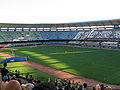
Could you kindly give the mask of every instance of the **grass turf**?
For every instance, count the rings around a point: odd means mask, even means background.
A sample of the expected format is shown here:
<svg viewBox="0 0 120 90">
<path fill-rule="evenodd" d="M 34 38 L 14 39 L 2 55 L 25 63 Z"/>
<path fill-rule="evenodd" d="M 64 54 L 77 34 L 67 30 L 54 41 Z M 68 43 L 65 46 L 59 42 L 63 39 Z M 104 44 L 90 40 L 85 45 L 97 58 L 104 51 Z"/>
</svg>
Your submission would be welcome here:
<svg viewBox="0 0 120 90">
<path fill-rule="evenodd" d="M 14 52 L 16 56 L 25 56 L 29 58 L 29 60 L 40 63 L 44 65 L 50 66 L 54 68 L 55 68 L 68 72 L 78 75 L 80 75 L 89 78 L 106 83 L 113 84 L 120 84 L 120 64 L 119 66 L 120 59 L 119 61 L 120 55 L 120 51 L 107 50 L 99 49 L 84 48 L 76 47 L 57 46 L 56 46 L 43 46 L 39 47 L 35 47 L 19 48 L 14 49 Z M 1 52 L 5 52 L 11 54 L 11 50 L 4 50 Z"/>
<path fill-rule="evenodd" d="M 35 80 L 46 81 L 46 83 L 49 77 L 53 80 L 52 81 L 53 83 L 56 77 L 53 76 L 48 74 L 35 69 L 31 67 L 30 67 L 18 62 L 11 62 L 13 63 L 8 63 L 7 66 L 8 70 L 13 73 L 15 73 L 15 70 L 18 70 L 19 68 L 21 75 L 25 77 L 26 73 L 28 73 L 33 76 Z M 6 57 L 0 56 L 0 61 L 4 60 L 5 58 L 6 60 Z M 0 66 L 1 67 L 2 67 L 2 63 Z"/>
</svg>

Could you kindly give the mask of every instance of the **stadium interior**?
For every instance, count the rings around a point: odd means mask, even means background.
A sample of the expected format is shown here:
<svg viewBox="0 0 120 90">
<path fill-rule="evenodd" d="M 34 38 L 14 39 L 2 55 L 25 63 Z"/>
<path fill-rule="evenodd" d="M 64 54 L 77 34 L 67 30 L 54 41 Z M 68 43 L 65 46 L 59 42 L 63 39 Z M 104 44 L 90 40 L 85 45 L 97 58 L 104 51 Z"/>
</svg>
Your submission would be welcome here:
<svg viewBox="0 0 120 90">
<path fill-rule="evenodd" d="M 97 21 L 91 22 L 73 23 L 55 24 L 24 24 L 6 23 L 0 23 L 0 49 L 6 48 L 25 47 L 32 46 L 51 45 L 69 45 L 73 47 L 75 46 L 84 47 L 98 48 L 109 49 L 116 49 L 116 50 L 120 49 L 120 21 L 119 19 L 117 20 L 113 20 Z M 62 87 L 58 87 L 57 89 L 46 89 L 45 90 L 74 90 L 76 89 L 58 89 Z M 92 88 L 87 88 L 87 90 L 101 90 L 98 85 L 97 89 L 92 89 L 93 87 L 92 85 Z M 35 90 L 43 90 L 45 89 L 32 89 Z M 109 89 L 104 89 L 107 90 L 112 90 L 111 88 Z M 33 90 L 31 89 L 23 89 L 26 90 Z M 117 88 L 116 90 L 120 90 L 120 89 Z M 76 90 L 81 90 L 83 89 L 77 89 Z M 86 90 L 86 88 L 85 86 L 85 88 L 83 90 Z M 68 81 L 64 81 L 65 83 Z M 115 87 L 110 86 L 113 88 Z M 115 90 L 114 88 L 113 90 Z M 59 82 L 59 79 L 58 80 Z M 78 85 L 77 86 L 78 88 Z"/>
<path fill-rule="evenodd" d="M 119 27 L 120 21 L 118 20 L 110 20 L 106 21 L 101 21 L 91 22 L 79 23 L 61 24 L 13 24 L 1 23 L 0 26 L 0 42 L 2 42 L 1 44 L 3 44 L 3 42 L 20 42 L 28 41 L 30 42 L 35 41 L 39 41 L 46 44 L 47 43 L 61 43 L 85 45 L 90 46 L 111 47 L 115 48 L 119 48 L 120 31 Z M 67 41 L 67 42 L 65 41 L 66 39 Z M 43 40 L 44 42 L 41 41 Z M 44 41 L 45 40 L 47 41 Z M 52 41 L 49 41 L 50 40 Z"/>
</svg>

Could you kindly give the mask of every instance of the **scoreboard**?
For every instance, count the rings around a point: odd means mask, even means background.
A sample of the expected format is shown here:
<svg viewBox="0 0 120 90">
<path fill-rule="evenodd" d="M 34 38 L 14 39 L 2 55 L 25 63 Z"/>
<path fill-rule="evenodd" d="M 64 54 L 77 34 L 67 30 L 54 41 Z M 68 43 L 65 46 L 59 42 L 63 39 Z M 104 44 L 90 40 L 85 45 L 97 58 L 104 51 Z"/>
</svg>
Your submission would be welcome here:
<svg viewBox="0 0 120 90">
<path fill-rule="evenodd" d="M 120 25 L 114 25 L 114 29 L 119 29 L 119 27 Z"/>
</svg>

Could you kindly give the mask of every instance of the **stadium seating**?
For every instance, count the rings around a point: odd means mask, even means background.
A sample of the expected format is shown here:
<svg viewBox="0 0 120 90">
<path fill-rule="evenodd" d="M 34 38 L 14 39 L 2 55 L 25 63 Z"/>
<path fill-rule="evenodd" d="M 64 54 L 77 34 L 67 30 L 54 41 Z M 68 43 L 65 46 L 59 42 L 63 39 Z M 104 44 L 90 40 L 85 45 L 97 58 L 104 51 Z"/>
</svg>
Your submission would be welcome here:
<svg viewBox="0 0 120 90">
<path fill-rule="evenodd" d="M 78 32 L 73 32 L 71 31 L 72 32 L 65 31 L 67 32 L 63 31 L 63 32 L 58 31 L 60 32 L 56 31 L 47 31 L 45 32 L 43 31 L 41 32 L 43 39 L 73 39 L 77 33 Z"/>
<path fill-rule="evenodd" d="M 103 31 L 105 30 L 101 31 L 97 30 L 95 31 L 91 34 L 89 38 L 93 39 L 97 39 L 97 38 L 101 39 L 105 38 L 106 39 L 116 39 L 120 38 L 120 31 L 115 31 L 109 30 Z"/>
<path fill-rule="evenodd" d="M 0 31 L 0 41 L 14 41 L 27 40 L 35 40 L 42 39 L 41 33 L 40 32 L 26 31 Z"/>
<path fill-rule="evenodd" d="M 77 31 L 0 31 L 0 41 L 14 41 L 29 40 L 36 40 L 51 39 L 49 40 L 55 39 L 53 40 L 66 39 L 80 40 L 91 39 L 119 39 L 120 37 L 120 31 L 118 30 L 119 31 L 111 30 L 84 30 L 80 31 L 79 32 Z"/>
<path fill-rule="evenodd" d="M 90 32 L 91 31 L 79 31 L 75 37 L 73 38 L 76 40 L 83 40 L 87 38 Z"/>
<path fill-rule="evenodd" d="M 73 39 L 76 35 L 78 32 L 74 32 L 70 31 L 72 32 L 68 31 L 70 32 L 66 31 L 67 32 L 63 31 L 65 32 L 50 31 L 0 31 L 0 41 L 14 41 L 29 40 L 34 40 L 49 39 Z"/>
<path fill-rule="evenodd" d="M 60 36 L 59 39 L 73 39 L 76 35 L 78 32 L 74 32 L 70 31 L 72 32 L 68 31 L 69 32 L 65 31 L 67 32 L 60 32 L 59 35 Z"/>
</svg>

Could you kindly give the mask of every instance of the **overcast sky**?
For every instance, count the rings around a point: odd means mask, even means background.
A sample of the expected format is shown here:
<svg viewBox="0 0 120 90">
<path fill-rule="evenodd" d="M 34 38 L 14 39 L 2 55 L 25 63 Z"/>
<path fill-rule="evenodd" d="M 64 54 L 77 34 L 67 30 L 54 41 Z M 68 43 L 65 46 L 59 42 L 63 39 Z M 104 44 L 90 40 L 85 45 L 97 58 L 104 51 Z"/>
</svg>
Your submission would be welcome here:
<svg viewBox="0 0 120 90">
<path fill-rule="evenodd" d="M 0 23 L 62 23 L 77 22 L 90 21 L 99 20 L 116 19 L 120 19 L 120 0 L 0 0 Z"/>
</svg>

